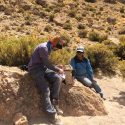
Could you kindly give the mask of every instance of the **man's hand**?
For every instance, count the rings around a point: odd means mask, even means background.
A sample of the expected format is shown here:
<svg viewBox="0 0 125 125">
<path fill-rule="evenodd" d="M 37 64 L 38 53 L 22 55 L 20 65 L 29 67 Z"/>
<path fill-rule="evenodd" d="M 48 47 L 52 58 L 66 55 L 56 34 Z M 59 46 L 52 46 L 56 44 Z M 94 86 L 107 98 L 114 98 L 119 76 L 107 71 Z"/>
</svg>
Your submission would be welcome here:
<svg viewBox="0 0 125 125">
<path fill-rule="evenodd" d="M 74 84 L 76 81 L 77 81 L 75 77 L 73 75 L 72 80 Z"/>
<path fill-rule="evenodd" d="M 60 68 L 59 69 L 59 74 L 64 74 L 64 70 Z"/>
<path fill-rule="evenodd" d="M 97 83 L 97 81 L 93 79 L 92 81 L 93 83 Z"/>
<path fill-rule="evenodd" d="M 58 70 L 59 74 L 64 74 L 64 69 L 63 65 L 58 65 L 57 68 L 58 66 Z"/>
</svg>

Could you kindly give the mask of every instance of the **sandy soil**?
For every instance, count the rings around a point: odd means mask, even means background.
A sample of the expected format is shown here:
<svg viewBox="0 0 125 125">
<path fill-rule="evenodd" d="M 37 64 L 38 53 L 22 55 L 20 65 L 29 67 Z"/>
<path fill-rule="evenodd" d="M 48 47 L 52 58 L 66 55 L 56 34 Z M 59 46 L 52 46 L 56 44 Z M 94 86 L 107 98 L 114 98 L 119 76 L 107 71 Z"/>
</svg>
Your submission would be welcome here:
<svg viewBox="0 0 125 125">
<path fill-rule="evenodd" d="M 98 125 L 125 125 L 125 81 L 123 79 L 116 76 L 116 77 L 109 78 L 105 77 L 101 78 L 96 78 L 96 79 L 102 88 L 105 94 L 106 100 L 105 99 L 104 104 L 107 110 L 108 114 L 109 115 L 103 116 L 88 116 L 74 117 L 70 116 L 66 117 L 59 116 L 62 120 L 64 124 L 65 125 Z M 49 124 L 44 118 L 44 122 L 42 118 L 41 119 L 33 120 L 30 123 L 30 125 L 45 125 Z"/>
<path fill-rule="evenodd" d="M 63 121 L 64 125 L 98 125 L 125 125 L 125 80 L 117 76 L 113 77 L 101 77 L 96 78 L 96 79 L 103 90 L 106 98 L 106 100 L 104 100 L 104 104 L 108 113 L 108 115 L 102 116 L 85 116 L 77 117 L 69 116 L 63 117 L 65 116 L 59 116 L 62 121 Z M 42 117 L 39 119 L 32 119 L 30 122 L 29 120 L 29 125 L 50 125 L 46 118 L 42 118 Z M 0 120 L 0 125 L 9 125 L 11 124 L 6 124 L 1 121 Z"/>
</svg>

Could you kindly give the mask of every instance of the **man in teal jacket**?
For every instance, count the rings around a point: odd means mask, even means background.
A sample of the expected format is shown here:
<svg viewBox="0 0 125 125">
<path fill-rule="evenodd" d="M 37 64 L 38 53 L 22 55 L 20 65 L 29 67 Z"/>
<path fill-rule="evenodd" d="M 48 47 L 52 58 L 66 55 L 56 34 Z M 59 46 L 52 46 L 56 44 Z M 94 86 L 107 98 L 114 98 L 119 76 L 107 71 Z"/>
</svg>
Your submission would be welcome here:
<svg viewBox="0 0 125 125">
<path fill-rule="evenodd" d="M 103 98 L 103 94 L 101 89 L 100 87 L 94 79 L 93 76 L 93 72 L 90 62 L 87 58 L 84 57 L 84 47 L 80 46 L 77 48 L 77 51 L 75 57 L 72 58 L 70 64 L 72 66 L 73 70 L 73 78 L 76 79 L 84 85 L 91 88 L 94 88 L 96 92 L 100 94 L 101 98 Z"/>
</svg>

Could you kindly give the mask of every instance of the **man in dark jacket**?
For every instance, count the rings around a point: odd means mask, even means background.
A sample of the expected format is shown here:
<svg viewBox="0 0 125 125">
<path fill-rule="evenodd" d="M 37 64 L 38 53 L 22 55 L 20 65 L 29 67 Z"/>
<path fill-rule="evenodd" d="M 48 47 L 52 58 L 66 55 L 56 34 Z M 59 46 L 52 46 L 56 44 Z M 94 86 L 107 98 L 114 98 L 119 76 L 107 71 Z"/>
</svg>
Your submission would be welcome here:
<svg viewBox="0 0 125 125">
<path fill-rule="evenodd" d="M 73 75 L 74 79 L 76 79 L 84 85 L 91 88 L 94 88 L 97 93 L 99 93 L 102 98 L 103 98 L 103 94 L 101 89 L 100 87 L 94 79 L 93 76 L 93 71 L 90 63 L 88 59 L 84 57 L 84 47 L 80 46 L 78 46 L 76 54 L 76 56 L 72 58 L 70 63 L 73 69 Z"/>
<path fill-rule="evenodd" d="M 36 84 L 42 95 L 44 104 L 45 110 L 48 116 L 50 122 L 56 124 L 54 125 L 59 125 L 61 124 L 60 120 L 55 117 L 57 113 L 58 114 L 62 114 L 63 113 L 62 110 L 59 109 L 59 97 L 60 87 L 62 80 L 62 79 L 59 74 L 60 74 L 64 73 L 63 69 L 59 68 L 60 67 L 55 66 L 50 62 L 49 57 L 50 54 L 52 50 L 56 50 L 61 49 L 66 45 L 66 41 L 65 41 L 60 37 L 55 37 L 47 42 L 39 44 L 35 49 L 34 52 L 31 57 L 30 61 L 28 65 L 28 70 L 33 79 L 36 81 Z M 51 90 L 50 88 L 51 85 Z"/>
</svg>

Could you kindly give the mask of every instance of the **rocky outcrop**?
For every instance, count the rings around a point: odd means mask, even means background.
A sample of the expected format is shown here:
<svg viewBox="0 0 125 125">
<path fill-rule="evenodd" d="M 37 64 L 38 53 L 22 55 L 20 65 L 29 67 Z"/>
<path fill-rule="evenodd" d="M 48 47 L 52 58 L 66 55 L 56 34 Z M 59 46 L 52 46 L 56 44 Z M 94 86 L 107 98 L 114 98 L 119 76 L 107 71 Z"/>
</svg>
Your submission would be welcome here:
<svg viewBox="0 0 125 125">
<path fill-rule="evenodd" d="M 6 67 L 0 66 L 0 115 L 0 120 L 8 121 L 12 121 L 12 120 L 16 114 L 21 112 L 21 113 L 29 119 L 39 117 L 44 117 L 45 112 L 44 114 L 42 107 L 42 102 L 40 98 L 40 96 L 36 88 L 35 83 L 30 77 L 27 72 L 25 72 L 15 67 L 9 68 L 11 67 Z M 73 86 L 73 84 L 62 84 L 61 92 L 60 97 L 60 107 L 63 109 L 65 117 L 70 115 L 74 116 L 89 115 L 105 115 L 106 113 L 105 106 L 104 108 L 103 102 L 99 96 L 88 88 L 83 86 L 79 86 L 79 83 L 76 82 Z"/>
</svg>

